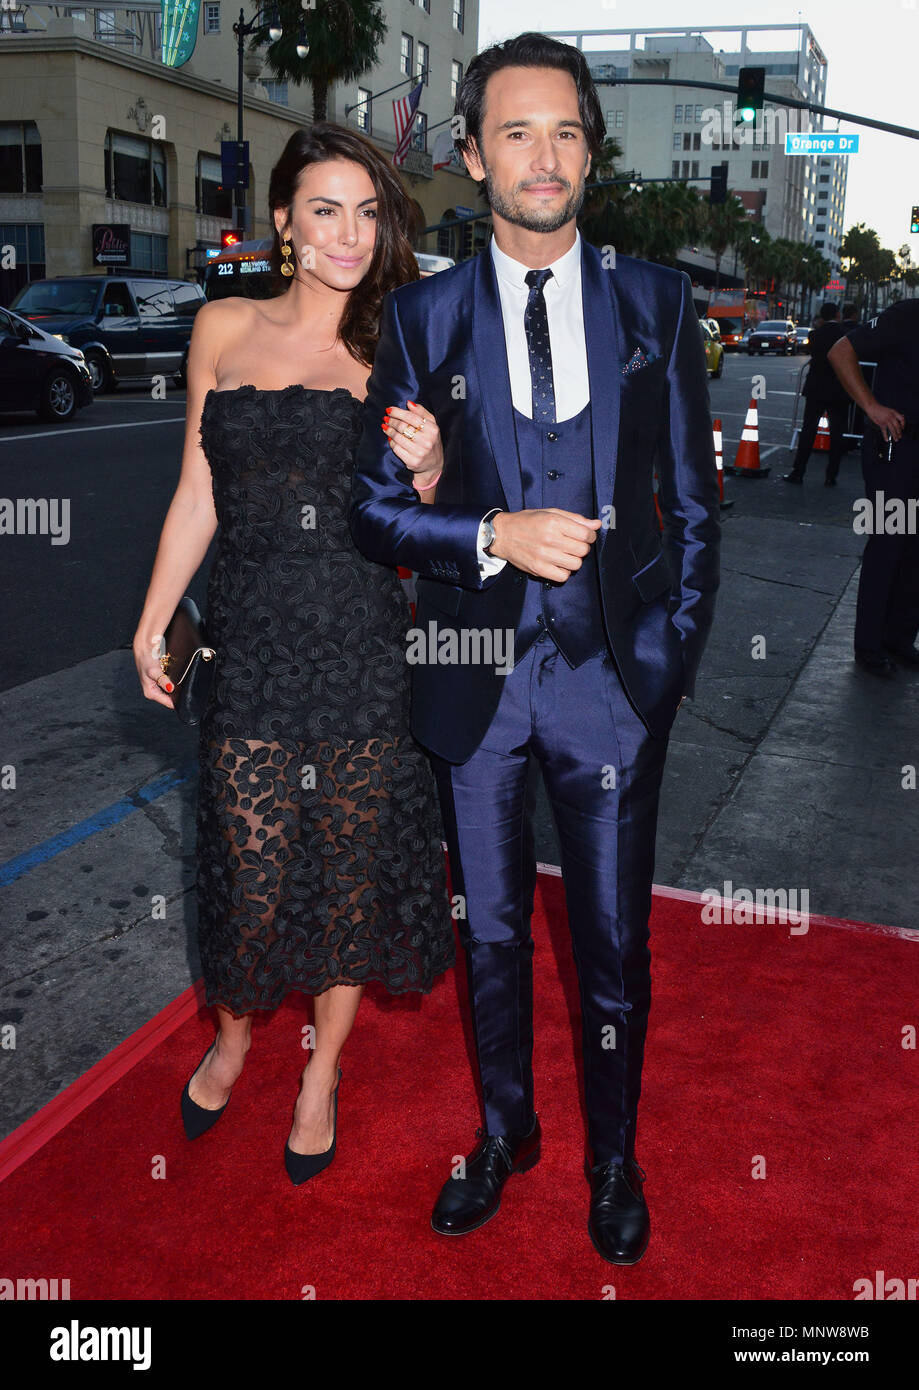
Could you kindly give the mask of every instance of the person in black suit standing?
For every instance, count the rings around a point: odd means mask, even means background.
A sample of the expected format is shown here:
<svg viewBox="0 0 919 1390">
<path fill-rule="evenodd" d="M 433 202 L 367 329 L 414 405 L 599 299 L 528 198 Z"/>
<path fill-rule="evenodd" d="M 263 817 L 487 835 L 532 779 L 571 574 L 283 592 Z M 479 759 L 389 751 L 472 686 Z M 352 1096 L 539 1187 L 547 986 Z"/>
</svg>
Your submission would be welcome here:
<svg viewBox="0 0 919 1390">
<path fill-rule="evenodd" d="M 670 730 L 681 700 L 692 694 L 718 587 L 719 502 L 704 358 L 688 275 L 588 244 L 575 224 L 588 172 L 606 134 L 602 108 L 582 51 L 532 32 L 485 50 L 472 61 L 456 98 L 466 168 L 487 190 L 495 238 L 477 257 L 386 295 L 351 495 L 351 525 L 358 547 L 381 563 L 401 564 L 418 572 L 415 637 L 426 641 L 412 657 L 412 729 L 432 756 L 440 794 L 454 890 L 466 903 L 461 927 L 485 1120 L 475 1149 L 442 1188 L 431 1219 L 435 1232 L 454 1237 L 473 1232 L 497 1213 L 505 1180 L 539 1160 L 541 1134 L 534 1101 L 531 931 L 537 863 L 526 793 L 529 753 L 539 761 L 558 830 L 568 916 L 581 992 L 591 1198 L 588 1230 L 597 1252 L 613 1264 L 634 1264 L 647 1247 L 650 1223 L 634 1141 L 650 995 L 649 919 L 659 792 Z M 389 447 L 437 425 L 443 444 L 443 467 L 416 481 Z M 481 639 L 508 637 L 513 659 L 500 668 L 481 651 Z M 672 551 L 662 549 L 651 484 L 655 462 Z M 388 403 L 424 400 L 432 418 L 394 410 L 379 430 Z M 476 655 L 458 655 L 475 638 Z"/>
<path fill-rule="evenodd" d="M 830 351 L 829 365 L 865 416 L 862 455 L 863 478 L 874 524 L 863 553 L 858 591 L 854 637 L 855 661 L 861 669 L 885 679 L 896 675 L 898 665 L 919 668 L 919 651 L 914 644 L 919 628 L 919 535 L 909 519 L 919 496 L 919 299 L 901 300 L 839 340 Z M 860 363 L 877 363 L 873 391 L 868 386 L 861 369 Z M 889 517 L 886 506 L 892 502 L 901 504 Z M 902 510 L 903 523 L 895 516 Z"/>
<path fill-rule="evenodd" d="M 804 415 L 792 471 L 782 476 L 786 483 L 802 485 L 808 461 L 812 451 L 821 417 L 826 413 L 830 431 L 830 446 L 825 477 L 825 486 L 835 486 L 842 454 L 849 399 L 827 361 L 827 353 L 844 332 L 838 320 L 838 307 L 834 302 L 825 301 L 820 312 L 820 322 L 810 335 L 809 350 L 811 361 L 802 392 L 805 402 Z"/>
</svg>

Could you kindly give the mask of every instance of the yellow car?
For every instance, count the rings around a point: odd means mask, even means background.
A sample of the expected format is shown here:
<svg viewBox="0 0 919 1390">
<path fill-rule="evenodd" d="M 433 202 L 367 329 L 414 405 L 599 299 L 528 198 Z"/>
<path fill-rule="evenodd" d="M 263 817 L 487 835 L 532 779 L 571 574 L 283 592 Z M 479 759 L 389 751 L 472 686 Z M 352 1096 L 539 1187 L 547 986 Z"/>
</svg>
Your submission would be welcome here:
<svg viewBox="0 0 919 1390">
<path fill-rule="evenodd" d="M 700 319 L 700 328 L 702 335 L 708 375 L 712 378 L 720 378 L 723 373 L 724 347 L 719 337 L 714 335 L 708 325 Z"/>
</svg>

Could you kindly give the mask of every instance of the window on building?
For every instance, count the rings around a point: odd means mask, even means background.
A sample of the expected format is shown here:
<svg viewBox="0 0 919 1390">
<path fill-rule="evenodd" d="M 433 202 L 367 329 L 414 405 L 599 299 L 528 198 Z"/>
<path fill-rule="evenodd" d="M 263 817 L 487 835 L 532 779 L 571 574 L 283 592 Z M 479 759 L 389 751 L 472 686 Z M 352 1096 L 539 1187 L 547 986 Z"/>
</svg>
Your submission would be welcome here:
<svg viewBox="0 0 919 1390">
<path fill-rule="evenodd" d="M 140 233 L 131 231 L 130 253 L 132 266 L 137 270 L 144 270 L 156 274 L 165 274 L 167 270 L 168 250 L 168 236 Z"/>
<path fill-rule="evenodd" d="M 279 105 L 288 106 L 289 102 L 288 81 L 284 80 L 267 79 L 261 78 L 261 82 L 265 89 L 269 100 Z"/>
<path fill-rule="evenodd" d="M 694 151 L 699 151 L 701 148 L 701 133 L 695 131 L 692 138 L 693 140 L 692 147 Z"/>
<path fill-rule="evenodd" d="M 759 178 L 767 178 L 769 171 L 769 161 L 765 160 L 760 161 L 760 169 Z"/>
<path fill-rule="evenodd" d="M 671 177 L 675 178 L 679 178 L 679 173 L 680 163 L 677 159 L 672 162 L 672 172 Z"/>
<path fill-rule="evenodd" d="M 691 133 L 685 132 L 682 136 L 682 148 L 685 152 L 691 149 Z"/>
<path fill-rule="evenodd" d="M 685 179 L 690 176 L 690 161 L 682 161 L 682 170 L 681 177 Z"/>
<path fill-rule="evenodd" d="M 814 244 L 817 249 L 823 249 L 825 244 L 824 239 L 816 240 Z"/>
<path fill-rule="evenodd" d="M 683 122 L 683 104 L 676 104 L 674 108 L 674 123 L 679 124 Z"/>
<path fill-rule="evenodd" d="M 694 123 L 700 123 L 703 118 L 703 104 L 696 104 L 694 110 Z"/>
<path fill-rule="evenodd" d="M 366 134 L 370 135 L 372 127 L 371 117 L 372 113 L 372 92 L 368 89 L 359 87 L 357 91 L 357 106 L 354 114 L 358 128 Z"/>
<path fill-rule="evenodd" d="M 115 10 L 106 10 L 98 9 L 94 11 L 95 20 L 94 37 L 100 42 L 113 42 L 117 40 L 116 19 Z"/>
<path fill-rule="evenodd" d="M 826 224 L 815 224 L 815 231 L 820 232 L 826 232 Z"/>
<path fill-rule="evenodd" d="M 622 109 L 606 111 L 606 124 L 608 128 L 622 128 L 624 124 L 624 113 Z"/>
<path fill-rule="evenodd" d="M 37 193 L 42 191 L 42 147 L 36 122 L 0 122 L 0 193 Z"/>
<path fill-rule="evenodd" d="M 754 160 L 751 164 L 751 177 L 755 179 L 759 177 L 759 160 Z"/>
<path fill-rule="evenodd" d="M 457 94 L 458 89 L 463 79 L 463 64 L 455 60 L 451 62 L 451 99 L 455 99 Z"/>
<path fill-rule="evenodd" d="M 203 32 L 206 34 L 220 32 L 220 2 L 216 3 L 205 3 L 203 7 L 203 19 L 204 27 Z"/>
<path fill-rule="evenodd" d="M 105 185 L 106 197 L 161 207 L 167 206 L 165 154 L 161 147 L 149 139 L 132 136 L 109 130 L 105 142 Z"/>
<path fill-rule="evenodd" d="M 430 53 L 429 45 L 419 40 L 417 47 L 416 70 L 416 76 L 422 80 L 425 85 L 428 85 L 429 75 Z"/>
<path fill-rule="evenodd" d="M 682 147 L 682 136 L 680 132 L 674 131 L 672 139 L 672 148 L 679 151 Z"/>
<path fill-rule="evenodd" d="M 413 41 L 412 36 L 402 32 L 400 44 L 400 69 L 404 76 L 412 76 L 412 71 Z"/>
<path fill-rule="evenodd" d="M 12 223 L 0 225 L 0 245 L 13 247 L 15 251 L 14 265 L 6 265 L 0 260 L 0 302 L 10 302 L 19 289 L 32 280 L 43 279 L 46 273 L 45 258 L 44 228 L 42 223 Z"/>
<path fill-rule="evenodd" d="M 453 0 L 452 19 L 454 29 L 461 33 L 464 33 L 464 22 L 465 0 Z"/>
<path fill-rule="evenodd" d="M 699 161 L 692 161 L 691 166 L 691 177 L 695 178 L 699 178 Z"/>
<path fill-rule="evenodd" d="M 411 148 L 420 151 L 426 151 L 427 147 L 427 114 L 417 111 L 410 141 Z"/>
<path fill-rule="evenodd" d="M 220 158 L 209 153 L 199 152 L 197 161 L 196 184 L 196 209 L 199 214 L 229 219 L 233 214 L 233 189 L 221 187 L 222 175 L 222 167 Z"/>
<path fill-rule="evenodd" d="M 824 184 L 829 182 L 829 175 L 820 175 L 818 180 L 820 184 Z"/>
</svg>

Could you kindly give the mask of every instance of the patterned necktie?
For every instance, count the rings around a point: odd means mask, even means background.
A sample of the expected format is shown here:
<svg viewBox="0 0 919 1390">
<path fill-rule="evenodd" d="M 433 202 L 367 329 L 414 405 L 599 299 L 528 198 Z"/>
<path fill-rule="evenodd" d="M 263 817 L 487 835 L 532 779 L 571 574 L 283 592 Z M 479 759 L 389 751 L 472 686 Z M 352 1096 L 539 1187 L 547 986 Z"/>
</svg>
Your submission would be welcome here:
<svg viewBox="0 0 919 1390">
<path fill-rule="evenodd" d="M 554 423 L 556 419 L 554 385 L 547 315 L 543 286 L 553 273 L 550 269 L 528 270 L 525 277 L 530 290 L 524 316 L 524 324 L 527 342 L 531 379 L 533 420 Z"/>
</svg>

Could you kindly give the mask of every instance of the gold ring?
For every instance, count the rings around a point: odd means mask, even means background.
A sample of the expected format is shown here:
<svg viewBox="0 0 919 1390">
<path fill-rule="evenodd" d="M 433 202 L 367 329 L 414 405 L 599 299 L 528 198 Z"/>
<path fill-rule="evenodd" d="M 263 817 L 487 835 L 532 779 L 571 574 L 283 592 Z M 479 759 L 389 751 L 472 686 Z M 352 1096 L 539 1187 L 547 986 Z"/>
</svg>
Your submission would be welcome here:
<svg viewBox="0 0 919 1390">
<path fill-rule="evenodd" d="M 417 432 L 417 427 L 413 425 L 409 425 L 404 428 L 403 434 L 412 440 Z"/>
</svg>

